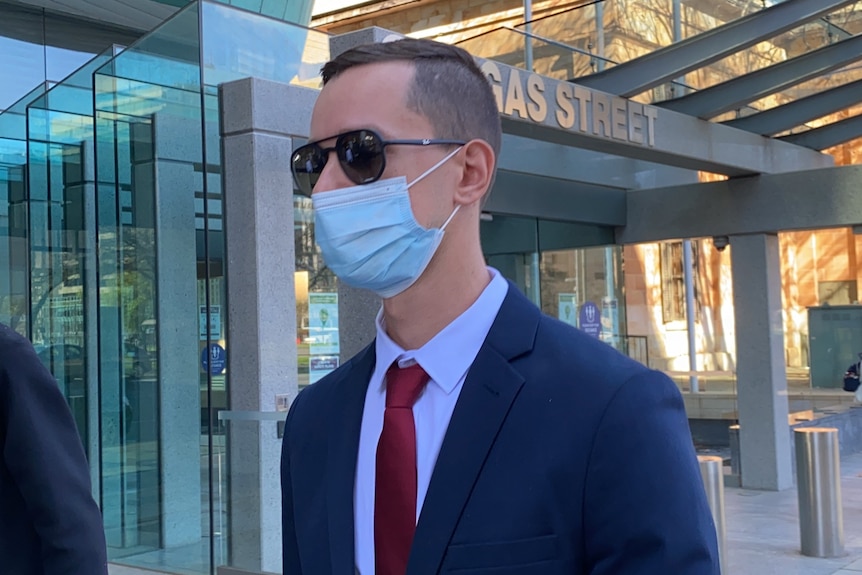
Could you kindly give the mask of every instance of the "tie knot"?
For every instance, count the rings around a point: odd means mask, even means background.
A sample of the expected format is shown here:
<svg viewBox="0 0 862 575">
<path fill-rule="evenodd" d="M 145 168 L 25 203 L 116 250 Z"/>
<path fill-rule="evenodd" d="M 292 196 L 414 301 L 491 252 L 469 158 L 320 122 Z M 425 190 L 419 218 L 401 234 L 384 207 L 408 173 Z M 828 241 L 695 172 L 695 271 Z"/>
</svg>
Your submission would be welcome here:
<svg viewBox="0 0 862 575">
<path fill-rule="evenodd" d="M 386 389 L 386 407 L 403 408 L 411 408 L 430 378 L 418 363 L 405 368 L 399 368 L 396 362 L 388 371 Z"/>
</svg>

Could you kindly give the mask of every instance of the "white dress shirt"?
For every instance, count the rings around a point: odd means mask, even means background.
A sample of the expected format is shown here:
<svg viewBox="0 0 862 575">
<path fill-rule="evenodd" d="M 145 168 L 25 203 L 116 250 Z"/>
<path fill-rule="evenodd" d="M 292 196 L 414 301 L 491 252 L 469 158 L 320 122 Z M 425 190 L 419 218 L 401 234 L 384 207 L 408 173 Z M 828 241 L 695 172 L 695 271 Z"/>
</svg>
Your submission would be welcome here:
<svg viewBox="0 0 862 575">
<path fill-rule="evenodd" d="M 405 351 L 387 335 L 381 311 L 377 315 L 376 365 L 367 390 L 361 427 L 355 484 L 354 503 L 356 570 L 360 575 L 375 575 L 374 519 L 377 445 L 383 426 L 385 403 L 385 374 L 396 360 L 402 368 L 418 362 L 431 378 L 413 407 L 417 447 L 417 522 L 441 445 L 468 371 L 484 342 L 508 292 L 508 282 L 495 270 L 488 267 L 493 279 L 472 306 L 464 312 L 418 350 Z"/>
</svg>

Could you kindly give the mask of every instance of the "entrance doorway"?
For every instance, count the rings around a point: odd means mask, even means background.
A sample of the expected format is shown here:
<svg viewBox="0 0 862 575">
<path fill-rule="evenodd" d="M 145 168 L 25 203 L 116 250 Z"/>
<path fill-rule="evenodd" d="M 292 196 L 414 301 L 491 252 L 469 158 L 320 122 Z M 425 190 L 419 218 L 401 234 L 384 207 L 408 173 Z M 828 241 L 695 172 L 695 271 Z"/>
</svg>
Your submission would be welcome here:
<svg viewBox="0 0 862 575">
<path fill-rule="evenodd" d="M 497 269 L 545 313 L 580 329 L 631 356 L 646 362 L 645 342 L 630 340 L 626 333 L 625 304 L 622 246 L 614 245 L 613 228 L 599 225 L 546 220 L 535 218 L 486 213 L 482 215 L 481 234 L 483 250 L 488 265 Z"/>
</svg>

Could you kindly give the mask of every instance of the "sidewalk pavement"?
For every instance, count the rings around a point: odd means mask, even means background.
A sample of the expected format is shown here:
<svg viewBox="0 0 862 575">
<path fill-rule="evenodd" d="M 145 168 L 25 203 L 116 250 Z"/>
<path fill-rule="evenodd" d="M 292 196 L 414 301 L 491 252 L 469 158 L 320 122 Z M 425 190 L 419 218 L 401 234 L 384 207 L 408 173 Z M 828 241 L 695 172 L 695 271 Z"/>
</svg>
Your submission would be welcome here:
<svg viewBox="0 0 862 575">
<path fill-rule="evenodd" d="M 812 558 L 801 555 L 796 487 L 780 492 L 765 492 L 726 487 L 725 498 L 727 537 L 727 552 L 724 575 L 862 575 L 862 454 L 852 454 L 841 459 L 843 513 L 846 555 L 839 558 Z"/>
</svg>

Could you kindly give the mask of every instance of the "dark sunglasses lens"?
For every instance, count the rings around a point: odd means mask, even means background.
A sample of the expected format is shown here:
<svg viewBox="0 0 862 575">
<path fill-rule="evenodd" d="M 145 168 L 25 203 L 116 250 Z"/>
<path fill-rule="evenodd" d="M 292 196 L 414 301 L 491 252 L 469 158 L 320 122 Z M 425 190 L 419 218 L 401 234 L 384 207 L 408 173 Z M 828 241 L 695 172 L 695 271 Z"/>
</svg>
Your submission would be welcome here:
<svg viewBox="0 0 862 575">
<path fill-rule="evenodd" d="M 357 184 L 363 184 L 375 181 L 381 176 L 384 168 L 384 156 L 383 143 L 375 133 L 367 130 L 361 130 L 344 134 L 340 136 L 336 145 L 339 161 L 345 173 L 351 181 Z"/>
<path fill-rule="evenodd" d="M 300 148 L 295 151 L 292 157 L 292 170 L 295 182 L 300 192 L 305 195 L 310 196 L 314 187 L 318 180 L 323 170 L 326 163 L 327 157 L 318 145 L 308 145 Z"/>
</svg>

